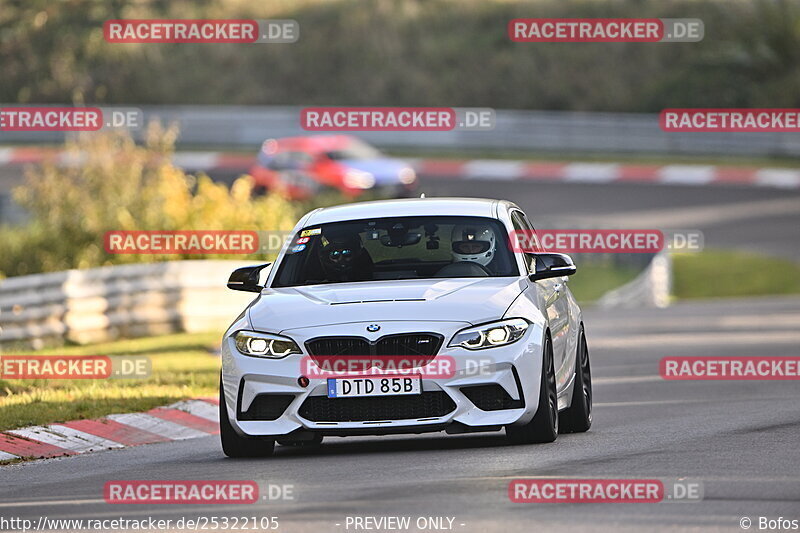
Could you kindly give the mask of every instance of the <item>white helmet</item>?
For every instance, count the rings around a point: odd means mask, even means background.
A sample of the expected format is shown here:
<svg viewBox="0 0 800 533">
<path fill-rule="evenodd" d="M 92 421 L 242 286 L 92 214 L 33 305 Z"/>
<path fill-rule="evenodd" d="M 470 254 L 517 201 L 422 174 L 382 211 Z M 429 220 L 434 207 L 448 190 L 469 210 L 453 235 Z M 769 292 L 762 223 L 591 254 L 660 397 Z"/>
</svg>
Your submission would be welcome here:
<svg viewBox="0 0 800 533">
<path fill-rule="evenodd" d="M 481 225 L 458 225 L 454 227 L 452 235 L 452 252 L 455 261 L 468 261 L 475 262 L 483 266 L 487 266 L 493 258 L 496 250 L 496 237 L 494 232 L 489 226 Z"/>
</svg>

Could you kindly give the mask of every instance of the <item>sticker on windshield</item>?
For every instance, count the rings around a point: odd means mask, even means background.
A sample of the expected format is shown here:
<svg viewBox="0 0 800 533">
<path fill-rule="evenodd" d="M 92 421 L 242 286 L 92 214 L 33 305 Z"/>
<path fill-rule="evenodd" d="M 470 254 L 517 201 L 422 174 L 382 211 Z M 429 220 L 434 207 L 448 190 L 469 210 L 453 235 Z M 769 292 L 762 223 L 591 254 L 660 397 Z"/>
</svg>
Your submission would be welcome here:
<svg viewBox="0 0 800 533">
<path fill-rule="evenodd" d="M 301 231 L 300 237 L 308 237 L 321 234 L 321 228 L 313 228 L 315 229 L 310 229 Z"/>
<path fill-rule="evenodd" d="M 296 244 L 305 244 L 309 242 L 309 237 L 301 237 L 296 240 Z"/>
</svg>

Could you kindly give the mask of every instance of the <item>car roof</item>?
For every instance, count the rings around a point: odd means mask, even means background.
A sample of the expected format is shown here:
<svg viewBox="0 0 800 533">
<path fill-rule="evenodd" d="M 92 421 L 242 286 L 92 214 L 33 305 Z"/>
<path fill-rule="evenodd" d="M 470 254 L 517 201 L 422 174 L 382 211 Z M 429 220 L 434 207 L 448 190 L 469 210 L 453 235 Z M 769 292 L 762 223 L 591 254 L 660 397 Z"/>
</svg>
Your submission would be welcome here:
<svg viewBox="0 0 800 533">
<path fill-rule="evenodd" d="M 318 136 L 310 136 L 290 137 L 274 139 L 277 144 L 277 151 L 296 150 L 333 150 L 343 148 L 349 146 L 355 141 L 354 137 L 347 135 L 320 135 Z"/>
<path fill-rule="evenodd" d="M 356 220 L 379 217 L 422 216 L 429 215 L 452 216 L 476 216 L 496 218 L 498 214 L 496 208 L 498 204 L 513 206 L 510 202 L 489 199 L 467 198 L 416 198 L 412 199 L 404 199 L 361 202 L 319 209 L 310 214 L 304 225 L 308 226 L 340 221 Z"/>
</svg>

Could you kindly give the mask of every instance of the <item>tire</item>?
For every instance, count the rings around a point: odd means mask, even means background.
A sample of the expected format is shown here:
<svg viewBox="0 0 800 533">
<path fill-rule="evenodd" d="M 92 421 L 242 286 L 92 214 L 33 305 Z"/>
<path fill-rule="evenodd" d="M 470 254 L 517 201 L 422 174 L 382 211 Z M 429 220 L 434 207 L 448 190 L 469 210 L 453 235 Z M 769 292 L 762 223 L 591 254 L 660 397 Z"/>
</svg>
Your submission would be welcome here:
<svg viewBox="0 0 800 533">
<path fill-rule="evenodd" d="M 532 420 L 524 426 L 506 426 L 506 437 L 510 443 L 515 444 L 547 443 L 555 441 L 558 435 L 559 427 L 559 419 L 555 376 L 552 343 L 548 334 L 543 350 L 543 360 L 537 411 Z"/>
<path fill-rule="evenodd" d="M 575 382 L 573 389 L 571 406 L 562 413 L 561 429 L 562 433 L 575 433 L 586 432 L 592 425 L 592 392 L 591 373 L 588 349 L 582 325 L 579 334 L 576 359 Z"/>
<path fill-rule="evenodd" d="M 263 185 L 257 184 L 252 188 L 253 189 L 251 193 L 253 197 L 258 197 L 266 195 L 269 192 L 267 187 Z"/>
<path fill-rule="evenodd" d="M 230 422 L 225 402 L 221 380 L 220 382 L 219 414 L 220 422 L 220 437 L 223 451 L 226 456 L 234 458 L 265 457 L 271 456 L 274 453 L 275 439 L 252 437 L 243 437 L 236 433 Z"/>
</svg>

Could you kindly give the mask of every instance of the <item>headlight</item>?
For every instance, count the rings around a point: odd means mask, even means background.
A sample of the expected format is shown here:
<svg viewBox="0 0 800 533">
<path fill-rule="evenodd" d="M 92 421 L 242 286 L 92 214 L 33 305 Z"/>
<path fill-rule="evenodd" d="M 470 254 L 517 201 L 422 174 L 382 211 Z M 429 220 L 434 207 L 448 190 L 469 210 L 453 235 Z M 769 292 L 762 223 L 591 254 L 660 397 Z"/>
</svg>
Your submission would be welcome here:
<svg viewBox="0 0 800 533">
<path fill-rule="evenodd" d="M 372 173 L 353 169 L 346 172 L 344 178 L 344 185 L 349 188 L 368 189 L 374 186 L 375 179 Z"/>
<path fill-rule="evenodd" d="M 255 357 L 274 358 L 282 358 L 292 354 L 298 354 L 302 353 L 296 343 L 289 338 L 272 334 L 247 331 L 239 331 L 235 336 L 236 347 L 242 354 Z"/>
<path fill-rule="evenodd" d="M 483 349 L 510 344 L 516 341 L 523 336 L 529 325 L 527 321 L 520 318 L 515 318 L 466 329 L 455 334 L 448 347 L 461 347 L 472 350 Z"/>
<path fill-rule="evenodd" d="M 400 170 L 398 177 L 400 182 L 407 185 L 414 183 L 416 179 L 416 173 L 411 167 L 407 167 Z"/>
</svg>

